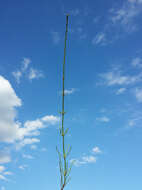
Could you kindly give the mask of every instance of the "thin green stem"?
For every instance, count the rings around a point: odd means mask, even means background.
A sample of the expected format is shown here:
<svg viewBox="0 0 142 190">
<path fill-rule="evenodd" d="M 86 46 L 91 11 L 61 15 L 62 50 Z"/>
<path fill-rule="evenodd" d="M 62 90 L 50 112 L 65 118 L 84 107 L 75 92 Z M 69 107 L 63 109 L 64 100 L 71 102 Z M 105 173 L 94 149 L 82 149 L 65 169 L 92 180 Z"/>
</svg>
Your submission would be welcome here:
<svg viewBox="0 0 142 190">
<path fill-rule="evenodd" d="M 67 157 L 65 149 L 65 137 L 64 122 L 64 118 L 65 112 L 64 108 L 65 96 L 65 69 L 66 53 L 66 44 L 67 40 L 68 24 L 68 14 L 66 17 L 66 26 L 65 37 L 64 52 L 63 70 L 62 86 L 62 113 L 61 111 L 62 117 L 62 126 L 61 131 L 62 139 L 62 143 L 63 159 L 64 163 L 63 174 L 61 174 L 61 177 L 63 177 L 63 184 L 61 184 L 61 190 L 63 190 L 66 184 L 67 176 L 67 162 L 66 157 Z"/>
</svg>

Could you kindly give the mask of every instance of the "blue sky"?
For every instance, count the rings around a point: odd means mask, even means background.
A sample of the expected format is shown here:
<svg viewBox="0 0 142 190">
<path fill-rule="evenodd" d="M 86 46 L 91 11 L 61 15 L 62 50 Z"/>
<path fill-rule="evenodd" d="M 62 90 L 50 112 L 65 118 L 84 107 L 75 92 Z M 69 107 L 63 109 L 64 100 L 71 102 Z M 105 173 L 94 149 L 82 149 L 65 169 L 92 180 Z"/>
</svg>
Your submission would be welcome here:
<svg viewBox="0 0 142 190">
<path fill-rule="evenodd" d="M 72 151 L 68 160 L 75 160 L 71 174 L 72 180 L 66 189 L 70 190 L 73 189 L 83 190 L 90 189 L 102 190 L 106 189 L 113 190 L 127 189 L 131 190 L 135 189 L 139 190 L 142 186 L 141 176 L 142 166 L 141 162 L 142 158 L 142 151 L 141 147 L 142 141 L 142 88 L 141 84 L 142 80 L 142 46 L 141 42 L 142 22 L 142 0 L 104 1 L 70 1 L 66 0 L 40 1 L 27 0 L 23 1 L 13 0 L 15 1 L 5 0 L 0 5 L 0 84 L 0 190 L 19 190 L 59 189 L 60 178 L 59 180 L 58 156 L 56 150 L 56 145 L 60 146 L 61 141 L 58 129 L 61 124 L 59 112 L 61 109 L 62 70 L 65 26 L 65 13 L 69 13 L 69 28 L 67 46 L 67 54 L 65 87 L 66 91 L 65 102 L 65 109 L 67 113 L 65 116 L 65 128 L 69 127 L 69 133 L 66 138 L 66 143 L 72 145 Z"/>
</svg>

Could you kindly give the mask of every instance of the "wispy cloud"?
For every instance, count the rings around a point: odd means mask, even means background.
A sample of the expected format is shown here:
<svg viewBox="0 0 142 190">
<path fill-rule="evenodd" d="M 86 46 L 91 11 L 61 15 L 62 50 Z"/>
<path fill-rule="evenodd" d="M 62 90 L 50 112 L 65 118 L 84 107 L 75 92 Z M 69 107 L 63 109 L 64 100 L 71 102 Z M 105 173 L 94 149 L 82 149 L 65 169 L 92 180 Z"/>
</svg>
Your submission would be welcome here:
<svg viewBox="0 0 142 190">
<path fill-rule="evenodd" d="M 111 44 L 115 41 L 125 36 L 141 29 L 141 25 L 139 23 L 139 18 L 141 18 L 142 14 L 142 5 L 141 0 L 125 0 L 127 1 L 123 1 L 121 5 L 120 3 L 119 6 L 116 6 L 116 4 L 109 9 L 103 24 L 104 25 L 97 35 L 93 37 L 92 42 L 92 44 L 101 46 L 105 46 L 109 44 Z M 96 24 L 100 19 L 100 17 L 97 17 L 93 19 L 93 22 Z"/>
<path fill-rule="evenodd" d="M 72 94 L 77 90 L 74 88 L 70 89 L 65 89 L 64 93 L 66 94 L 64 95 L 71 95 Z"/>
<path fill-rule="evenodd" d="M 12 74 L 15 78 L 18 84 L 19 82 L 20 84 L 20 80 L 24 73 L 27 69 L 29 65 L 31 62 L 32 61 L 28 58 L 23 58 L 21 65 L 21 68 L 19 70 L 12 72 Z"/>
<path fill-rule="evenodd" d="M 92 152 L 91 150 L 92 155 L 83 156 L 79 159 L 71 159 L 70 162 L 74 164 L 73 165 L 77 167 L 83 165 L 94 163 L 96 163 L 97 159 L 96 155 L 103 153 L 102 152 L 99 147 L 95 146 L 92 150 Z M 96 156 L 93 155 L 94 153 L 95 155 Z"/>
<path fill-rule="evenodd" d="M 110 19 L 112 22 L 114 24 L 118 26 L 119 24 L 119 28 L 121 26 L 125 31 L 130 32 L 136 31 L 138 27 L 136 23 L 136 19 L 138 15 L 139 16 L 142 11 L 141 3 L 140 1 L 142 0 L 128 0 L 127 2 L 126 0 L 120 8 L 114 8 L 110 9 Z"/>
<path fill-rule="evenodd" d="M 73 33 L 76 34 L 78 39 L 83 40 L 87 38 L 87 35 L 86 30 L 85 32 L 83 27 L 79 25 L 79 26 L 72 29 L 73 28 L 69 28 L 69 31 L 72 35 Z"/>
<path fill-rule="evenodd" d="M 142 88 L 136 88 L 135 93 L 136 98 L 138 101 L 138 102 L 142 103 Z"/>
<path fill-rule="evenodd" d="M 75 16 L 79 15 L 80 14 L 80 10 L 76 8 L 77 9 L 74 9 L 70 11 L 70 15 Z"/>
<path fill-rule="evenodd" d="M 96 157 L 92 156 L 83 156 L 82 159 L 83 162 L 86 163 L 96 163 Z"/>
<path fill-rule="evenodd" d="M 110 119 L 108 117 L 104 116 L 102 117 L 100 117 L 96 118 L 97 121 L 104 122 L 106 123 L 110 121 Z"/>
<path fill-rule="evenodd" d="M 5 167 L 0 165 L 0 173 L 2 173 L 5 169 Z"/>
<path fill-rule="evenodd" d="M 118 95 L 123 94 L 126 90 L 126 88 L 120 88 L 116 91 L 116 95 Z"/>
<path fill-rule="evenodd" d="M 4 175 L 0 174 L 0 180 L 7 181 L 7 179 Z"/>
<path fill-rule="evenodd" d="M 17 151 L 18 150 L 27 145 L 36 144 L 34 143 L 38 143 L 41 141 L 39 139 L 35 138 L 24 138 L 24 139 L 17 143 L 16 146 Z"/>
<path fill-rule="evenodd" d="M 102 33 L 98 33 L 94 38 L 93 37 L 92 44 L 97 45 L 105 45 L 106 43 L 106 37 L 105 33 L 101 32 Z"/>
<path fill-rule="evenodd" d="M 11 158 L 9 152 L 5 150 L 1 150 L 0 153 L 0 164 L 3 164 L 11 162 Z"/>
<path fill-rule="evenodd" d="M 110 44 L 119 39 L 123 37 L 140 29 L 141 25 L 140 26 L 137 18 L 140 18 L 142 15 L 142 5 L 141 0 L 125 0 L 127 1 L 123 1 L 121 5 L 116 7 L 116 3 L 115 6 L 115 7 L 110 8 L 108 12 L 108 15 L 106 15 L 106 21 L 102 30 L 93 38 L 92 43 L 95 45 L 106 45 Z M 96 17 L 94 20 L 95 23 L 97 23 L 99 18 Z"/>
<path fill-rule="evenodd" d="M 1 165 L 0 166 L 0 180 L 8 181 L 9 180 L 5 177 L 8 175 L 12 175 L 13 173 L 9 171 L 6 171 L 6 170 L 5 166 Z"/>
<path fill-rule="evenodd" d="M 20 84 L 20 79 L 22 76 L 22 72 L 20 71 L 14 71 L 16 72 L 12 72 L 12 73 L 15 78 L 18 84 L 19 82 Z"/>
<path fill-rule="evenodd" d="M 59 32 L 52 31 L 51 33 L 53 42 L 55 45 L 59 44 L 59 43 L 61 39 Z"/>
<path fill-rule="evenodd" d="M 141 110 L 136 109 L 138 110 L 133 109 L 133 112 L 128 120 L 128 128 L 138 127 L 142 127 L 141 122 L 142 124 L 142 114 Z"/>
<path fill-rule="evenodd" d="M 77 29 L 73 31 L 75 32 L 79 35 L 79 39 L 82 40 L 87 38 L 87 35 L 84 31 L 82 26 L 80 26 L 76 28 Z"/>
<path fill-rule="evenodd" d="M 34 159 L 34 157 L 28 154 L 23 154 L 22 157 L 28 159 Z"/>
<path fill-rule="evenodd" d="M 25 165 L 20 165 L 19 168 L 20 170 L 24 170 L 29 167 L 28 166 L 28 165 L 24 164 Z"/>
<path fill-rule="evenodd" d="M 46 152 L 47 150 L 48 149 L 44 147 L 42 148 L 41 149 L 42 152 Z"/>
<path fill-rule="evenodd" d="M 83 156 L 80 160 L 78 159 L 71 159 L 70 162 L 72 163 L 73 161 L 74 166 L 78 166 L 77 167 L 82 165 L 92 163 L 96 163 L 96 159 L 97 160 L 95 156 Z"/>
<path fill-rule="evenodd" d="M 93 153 L 98 154 L 102 153 L 102 152 L 99 147 L 95 146 L 92 150 Z"/>
<path fill-rule="evenodd" d="M 138 57 L 137 57 L 133 59 L 131 65 L 132 63 L 132 66 L 140 68 L 142 68 L 142 58 Z"/>
<path fill-rule="evenodd" d="M 43 73 L 40 71 L 31 67 L 30 68 L 31 61 L 32 63 L 31 59 L 27 58 L 23 58 L 22 62 L 21 63 L 21 68 L 19 70 L 12 72 L 12 74 L 16 80 L 18 84 L 19 84 L 22 77 L 28 78 L 30 80 L 36 79 L 44 77 Z"/>
<path fill-rule="evenodd" d="M 41 71 L 31 68 L 29 72 L 28 77 L 30 80 L 36 79 L 44 77 L 43 73 Z"/>
<path fill-rule="evenodd" d="M 36 150 L 37 148 L 37 146 L 36 145 L 32 145 L 30 146 L 31 150 Z"/>
<path fill-rule="evenodd" d="M 26 71 L 29 66 L 29 65 L 31 62 L 32 61 L 28 58 L 23 58 L 22 65 L 21 71 L 22 69 L 22 71 Z"/>
<path fill-rule="evenodd" d="M 132 3 L 141 4 L 142 2 L 142 0 L 128 0 L 128 2 Z"/>
<path fill-rule="evenodd" d="M 99 75 L 101 76 L 99 77 L 103 78 L 104 82 L 104 84 L 109 85 L 107 86 L 120 85 L 126 85 L 133 84 L 142 80 L 142 73 L 140 73 L 137 75 L 130 76 L 128 75 L 123 75 L 121 71 L 117 70 L 112 71 L 108 72 L 107 72 Z"/>
<path fill-rule="evenodd" d="M 4 174 L 5 175 L 13 175 L 13 173 L 9 171 L 5 171 Z"/>
</svg>

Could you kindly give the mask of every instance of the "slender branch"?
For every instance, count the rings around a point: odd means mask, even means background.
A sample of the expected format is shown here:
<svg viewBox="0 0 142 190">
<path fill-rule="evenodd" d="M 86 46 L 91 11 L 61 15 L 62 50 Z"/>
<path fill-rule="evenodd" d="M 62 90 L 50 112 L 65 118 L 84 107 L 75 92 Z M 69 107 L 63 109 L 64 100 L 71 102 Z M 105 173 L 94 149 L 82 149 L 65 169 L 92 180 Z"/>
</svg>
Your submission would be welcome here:
<svg viewBox="0 0 142 190">
<path fill-rule="evenodd" d="M 65 69 L 66 53 L 66 45 L 67 41 L 68 25 L 68 19 L 69 15 L 66 15 L 66 27 L 65 36 L 64 53 L 63 70 L 62 87 L 62 110 L 61 114 L 62 118 L 62 125 L 60 129 L 60 134 L 62 137 L 62 155 L 58 150 L 57 148 L 57 151 L 59 155 L 59 164 L 60 168 L 61 182 L 61 190 L 63 190 L 69 181 L 70 179 L 69 175 L 71 170 L 71 166 L 69 169 L 68 164 L 67 157 L 69 154 L 71 150 L 71 147 L 67 147 L 69 148 L 66 150 L 65 145 L 65 135 L 67 134 L 68 130 L 67 128 L 65 131 L 64 126 L 64 118 L 65 112 L 64 108 L 65 100 Z M 63 159 L 63 164 L 62 162 Z"/>
<path fill-rule="evenodd" d="M 64 185 L 66 181 L 66 160 L 65 145 L 65 141 L 64 126 L 64 113 L 65 115 L 64 109 L 64 105 L 65 91 L 64 93 L 65 87 L 64 88 L 65 84 L 64 83 L 65 79 L 65 69 L 66 53 L 66 43 L 67 39 L 68 25 L 68 14 L 66 17 L 66 25 L 65 38 L 64 55 L 63 70 L 63 77 L 62 86 L 63 84 L 62 88 L 63 86 L 62 93 L 62 139 L 63 151 L 64 167 Z M 63 187 L 64 189 L 64 186 Z"/>
</svg>

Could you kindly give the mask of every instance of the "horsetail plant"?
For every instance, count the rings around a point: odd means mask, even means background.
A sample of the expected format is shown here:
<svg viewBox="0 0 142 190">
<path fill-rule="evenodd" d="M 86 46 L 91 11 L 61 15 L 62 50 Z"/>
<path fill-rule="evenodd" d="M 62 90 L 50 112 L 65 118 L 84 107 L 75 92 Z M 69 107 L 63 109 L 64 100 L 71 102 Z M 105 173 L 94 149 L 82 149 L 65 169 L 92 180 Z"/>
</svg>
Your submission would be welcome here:
<svg viewBox="0 0 142 190">
<path fill-rule="evenodd" d="M 68 127 L 66 130 L 64 127 L 64 117 L 65 113 L 64 109 L 65 89 L 64 80 L 65 82 L 65 69 L 66 53 L 66 44 L 67 40 L 68 26 L 68 19 L 69 15 L 66 15 L 66 27 L 65 36 L 64 53 L 63 70 L 62 87 L 62 111 L 60 112 L 62 120 L 61 118 L 61 122 L 62 124 L 59 130 L 62 140 L 62 151 L 60 152 L 57 147 L 56 147 L 59 157 L 59 161 L 60 177 L 60 189 L 63 190 L 67 184 L 70 180 L 70 175 L 71 167 L 69 167 L 69 161 L 67 159 L 68 155 L 69 155 L 71 150 L 71 146 L 68 146 L 68 148 L 65 147 L 65 135 L 66 135 L 68 131 Z"/>
</svg>

